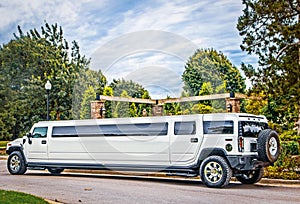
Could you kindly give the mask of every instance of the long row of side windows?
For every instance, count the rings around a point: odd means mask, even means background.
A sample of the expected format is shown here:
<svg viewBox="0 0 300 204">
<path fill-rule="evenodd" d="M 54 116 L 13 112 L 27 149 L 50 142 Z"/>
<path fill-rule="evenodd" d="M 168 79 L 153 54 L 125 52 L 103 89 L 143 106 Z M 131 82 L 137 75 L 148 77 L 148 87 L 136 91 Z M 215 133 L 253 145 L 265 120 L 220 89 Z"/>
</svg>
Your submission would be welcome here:
<svg viewBox="0 0 300 204">
<path fill-rule="evenodd" d="M 67 137 L 90 136 L 166 136 L 168 133 L 168 125 L 167 121 L 162 123 L 149 123 L 127 124 L 112 124 L 104 125 L 82 126 L 61 126 L 53 127 L 52 133 L 52 137 Z M 203 130 L 204 134 L 233 134 L 234 126 L 233 121 L 203 121 Z M 174 135 L 196 135 L 196 121 L 184 121 L 182 122 L 174 122 Z M 42 138 L 47 136 L 47 127 L 37 127 L 32 134 L 34 138 Z"/>
</svg>

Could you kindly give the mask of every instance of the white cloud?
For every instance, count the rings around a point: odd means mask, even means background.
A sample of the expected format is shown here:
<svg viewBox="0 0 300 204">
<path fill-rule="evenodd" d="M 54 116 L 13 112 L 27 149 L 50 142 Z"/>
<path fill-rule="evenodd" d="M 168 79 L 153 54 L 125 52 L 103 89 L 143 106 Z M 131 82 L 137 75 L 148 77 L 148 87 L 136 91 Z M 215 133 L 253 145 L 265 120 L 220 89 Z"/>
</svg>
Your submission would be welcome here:
<svg viewBox="0 0 300 204">
<path fill-rule="evenodd" d="M 242 61 L 253 64 L 257 59 L 242 53 L 239 47 L 241 40 L 236 29 L 237 18 L 242 12 L 242 6 L 241 1 L 233 0 L 221 0 L 215 1 L 205 0 L 145 1 L 133 1 L 129 2 L 101 0 L 81 0 L 77 1 L 67 0 L 63 1 L 59 0 L 48 1 L 44 0 L 5 0 L 0 2 L 0 43 L 7 43 L 16 29 L 17 25 L 21 25 L 23 31 L 33 28 L 40 28 L 46 19 L 50 24 L 57 23 L 62 26 L 68 42 L 74 40 L 78 41 L 82 51 L 88 56 L 93 56 L 92 61 L 94 68 L 106 69 L 107 66 L 111 66 L 108 78 L 117 78 L 133 73 L 136 79 L 143 78 L 136 76 L 140 71 L 141 67 L 147 67 L 148 71 L 153 68 L 157 74 L 161 71 L 160 76 L 166 87 L 174 86 L 179 90 L 182 83 L 179 78 L 173 77 L 174 81 L 165 79 L 165 70 L 172 70 L 177 74 L 183 73 L 185 61 L 192 55 L 196 48 L 214 48 L 222 52 L 238 67 Z M 144 34 L 138 37 L 130 38 L 133 32 L 144 32 Z M 157 87 L 151 85 L 152 93 L 159 93 Z M 155 36 L 155 32 L 170 33 L 167 35 Z M 153 80 L 160 85 L 157 76 Z M 181 83 L 174 83 L 178 79 Z M 142 84 L 146 81 L 140 80 Z M 165 92 L 161 92 L 162 97 Z M 110 45 L 111 41 L 115 43 Z"/>
</svg>

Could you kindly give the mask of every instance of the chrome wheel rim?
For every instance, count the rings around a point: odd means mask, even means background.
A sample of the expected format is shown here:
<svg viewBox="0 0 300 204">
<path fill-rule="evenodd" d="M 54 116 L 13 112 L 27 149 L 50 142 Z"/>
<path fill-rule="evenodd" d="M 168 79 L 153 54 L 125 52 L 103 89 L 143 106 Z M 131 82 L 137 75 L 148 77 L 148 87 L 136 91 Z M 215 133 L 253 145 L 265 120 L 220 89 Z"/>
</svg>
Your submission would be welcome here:
<svg viewBox="0 0 300 204">
<path fill-rule="evenodd" d="M 11 158 L 10 163 L 10 169 L 15 172 L 19 171 L 21 162 L 19 156 L 15 155 Z"/>
<path fill-rule="evenodd" d="M 207 180 L 212 183 L 216 183 L 220 181 L 222 178 L 223 174 L 223 170 L 220 164 L 212 161 L 212 162 L 207 163 L 204 170 L 204 175 Z"/>
<path fill-rule="evenodd" d="M 278 146 L 277 141 L 274 137 L 271 137 L 269 141 L 269 151 L 272 156 L 275 156 L 278 150 Z"/>
</svg>

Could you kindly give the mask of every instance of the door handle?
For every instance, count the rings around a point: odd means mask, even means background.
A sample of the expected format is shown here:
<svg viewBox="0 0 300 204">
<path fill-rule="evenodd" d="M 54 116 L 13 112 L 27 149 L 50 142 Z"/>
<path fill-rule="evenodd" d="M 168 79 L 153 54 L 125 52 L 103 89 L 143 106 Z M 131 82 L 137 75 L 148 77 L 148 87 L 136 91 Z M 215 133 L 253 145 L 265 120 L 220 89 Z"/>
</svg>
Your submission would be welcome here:
<svg viewBox="0 0 300 204">
<path fill-rule="evenodd" d="M 42 144 L 46 144 L 47 143 L 46 140 L 42 140 L 41 143 Z"/>
<path fill-rule="evenodd" d="M 198 143 L 198 138 L 191 138 L 190 141 L 192 143 Z"/>
</svg>

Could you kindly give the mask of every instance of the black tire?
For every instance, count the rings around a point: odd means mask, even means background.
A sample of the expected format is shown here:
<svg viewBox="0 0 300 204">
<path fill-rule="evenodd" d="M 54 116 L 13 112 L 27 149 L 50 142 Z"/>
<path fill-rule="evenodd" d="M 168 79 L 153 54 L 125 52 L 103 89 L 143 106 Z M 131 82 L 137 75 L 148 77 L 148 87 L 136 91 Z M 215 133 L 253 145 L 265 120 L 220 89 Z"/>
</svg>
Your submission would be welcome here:
<svg viewBox="0 0 300 204">
<path fill-rule="evenodd" d="M 7 162 L 7 167 L 10 174 L 15 175 L 20 175 L 24 174 L 27 170 L 26 163 L 24 157 L 20 151 L 13 151 L 9 156 Z"/>
<path fill-rule="evenodd" d="M 200 169 L 200 176 L 203 183 L 208 187 L 215 187 L 220 188 L 218 187 L 223 187 L 229 184 L 232 175 L 232 171 L 226 160 L 223 157 L 219 156 L 210 156 L 204 160 L 201 164 Z"/>
<path fill-rule="evenodd" d="M 269 129 L 265 129 L 267 130 L 262 130 L 259 134 L 257 142 L 257 147 L 258 157 L 260 161 L 273 163 L 278 159 L 280 152 L 280 143 L 278 133 L 277 135 L 276 131 Z"/>
<path fill-rule="evenodd" d="M 50 167 L 48 168 L 47 168 L 50 173 L 54 175 L 58 175 L 64 171 L 64 169 L 62 168 L 58 168 Z"/>
<path fill-rule="evenodd" d="M 261 169 L 246 171 L 247 172 L 242 172 L 242 175 L 240 176 L 236 176 L 236 179 L 242 183 L 245 184 L 252 184 L 256 183 L 260 181 L 264 174 L 264 170 L 263 168 L 259 168 Z"/>
</svg>

